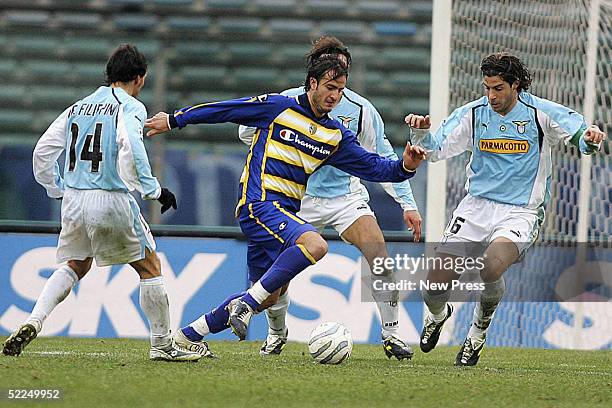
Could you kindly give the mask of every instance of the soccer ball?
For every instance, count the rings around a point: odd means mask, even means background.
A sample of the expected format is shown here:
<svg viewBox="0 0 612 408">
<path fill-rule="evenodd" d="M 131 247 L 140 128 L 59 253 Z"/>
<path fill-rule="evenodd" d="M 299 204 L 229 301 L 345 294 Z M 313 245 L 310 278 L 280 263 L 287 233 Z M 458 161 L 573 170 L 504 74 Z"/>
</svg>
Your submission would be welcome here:
<svg viewBox="0 0 612 408">
<path fill-rule="evenodd" d="M 348 359 L 351 353 L 353 345 L 351 334 L 347 328 L 340 323 L 332 322 L 325 322 L 316 327 L 310 334 L 308 345 L 309 351 L 314 360 L 322 364 L 339 364 Z"/>
</svg>

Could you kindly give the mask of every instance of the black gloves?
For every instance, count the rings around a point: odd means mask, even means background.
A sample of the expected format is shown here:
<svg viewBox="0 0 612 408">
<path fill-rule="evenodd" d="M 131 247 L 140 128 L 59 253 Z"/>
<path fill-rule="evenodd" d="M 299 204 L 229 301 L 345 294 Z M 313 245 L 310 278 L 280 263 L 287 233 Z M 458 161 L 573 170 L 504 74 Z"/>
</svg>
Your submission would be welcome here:
<svg viewBox="0 0 612 408">
<path fill-rule="evenodd" d="M 177 203 L 175 195 L 171 191 L 166 188 L 161 188 L 161 194 L 157 200 L 162 204 L 161 210 L 161 214 L 164 214 L 171 207 L 177 210 Z"/>
</svg>

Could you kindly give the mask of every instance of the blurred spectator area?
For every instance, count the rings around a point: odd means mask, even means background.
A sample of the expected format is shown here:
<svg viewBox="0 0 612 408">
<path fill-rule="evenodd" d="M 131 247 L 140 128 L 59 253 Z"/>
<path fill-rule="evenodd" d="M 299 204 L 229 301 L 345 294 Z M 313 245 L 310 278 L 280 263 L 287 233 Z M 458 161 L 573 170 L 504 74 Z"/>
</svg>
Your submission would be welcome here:
<svg viewBox="0 0 612 408">
<path fill-rule="evenodd" d="M 150 112 L 160 109 L 174 109 L 195 103 L 278 91 L 301 84 L 304 79 L 304 55 L 309 50 L 311 41 L 323 34 L 337 35 L 352 50 L 354 62 L 348 85 L 371 100 L 383 116 L 391 140 L 401 144 L 405 137 L 400 126 L 405 112 L 425 113 L 428 105 L 431 3 L 422 1 L 388 0 L 379 1 L 313 0 L 99 0 L 80 1 L 56 0 L 3 0 L 0 9 L 0 100 L 0 132 L 38 135 L 61 110 L 103 82 L 104 62 L 114 46 L 121 42 L 134 42 L 148 58 L 150 67 L 148 82 L 141 98 Z M 235 135 L 234 126 L 224 125 L 206 131 L 208 139 L 225 140 Z M 200 130 L 193 128 L 180 132 L 180 138 L 203 138 Z"/>
<path fill-rule="evenodd" d="M 37 138 L 65 108 L 103 83 L 106 58 L 115 46 L 123 42 L 133 42 L 147 57 L 149 64 L 147 83 L 140 97 L 151 115 L 160 110 L 170 111 L 191 104 L 280 91 L 303 83 L 305 76 L 305 56 L 313 40 L 324 34 L 334 35 L 346 43 L 354 56 L 348 86 L 371 100 L 383 117 L 389 139 L 397 148 L 405 145 L 406 133 L 403 118 L 407 112 L 426 113 L 428 109 L 431 19 L 431 1 L 385 0 L 354 1 L 337 0 L 1 0 L 0 5 L 0 154 L 5 160 L 24 159 L 26 164 L 14 164 L 29 174 L 31 149 Z M 161 180 L 184 183 L 183 200 L 196 193 L 194 189 L 216 189 L 197 193 L 222 197 L 223 201 L 202 211 L 194 197 L 192 209 L 181 207 L 181 213 L 157 222 L 234 225 L 231 214 L 236 192 L 228 187 L 209 187 L 199 181 L 223 175 L 237 180 L 244 161 L 244 146 L 239 146 L 236 124 L 190 126 L 167 137 L 182 146 L 179 150 L 159 140 L 148 144 L 156 175 L 164 168 Z M 7 201 L 0 205 L 0 218 L 54 219 L 54 202 L 38 216 L 27 195 L 21 195 L 25 203 L 18 210 Z M 33 188 L 43 195 L 35 200 L 43 206 L 44 192 L 37 186 L 26 187 L 25 178 L 11 181 L 17 192 Z M 379 206 L 376 196 L 385 194 L 377 186 L 371 188 L 374 207 Z M 401 217 L 380 223 L 402 229 Z M 5 161 L 0 178 L 12 179 Z M 393 205 L 393 215 L 398 213 L 395 203 L 382 201 L 382 210 Z M 205 148 L 188 146 L 197 141 L 212 142 Z M 172 172 L 166 165 L 174 162 Z"/>
</svg>

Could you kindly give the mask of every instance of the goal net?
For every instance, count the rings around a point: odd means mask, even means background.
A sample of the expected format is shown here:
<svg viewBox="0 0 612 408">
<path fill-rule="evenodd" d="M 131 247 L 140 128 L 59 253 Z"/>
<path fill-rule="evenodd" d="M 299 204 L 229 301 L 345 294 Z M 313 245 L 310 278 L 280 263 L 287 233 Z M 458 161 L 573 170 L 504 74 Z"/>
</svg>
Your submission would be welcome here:
<svg viewBox="0 0 612 408">
<path fill-rule="evenodd" d="M 555 101 L 585 114 L 588 122 L 598 124 L 608 135 L 612 134 L 612 0 L 453 0 L 450 21 L 450 64 L 447 112 L 482 96 L 482 80 L 479 65 L 483 57 L 493 52 L 508 51 L 520 57 L 534 75 L 530 90 L 533 94 Z M 608 145 L 584 164 L 576 147 L 561 145 L 555 147 L 552 154 L 553 165 L 550 198 L 546 208 L 546 220 L 536 246 L 552 242 L 571 242 L 584 241 L 600 245 L 611 242 L 612 224 L 612 166 Z M 600 325 L 602 319 L 612 320 L 610 303 L 550 303 L 506 302 L 500 306 L 490 331 L 488 342 L 494 345 L 552 347 L 600 348 L 612 346 L 612 327 Z M 465 167 L 470 155 L 466 154 L 446 162 L 446 196 L 443 220 L 428 216 L 427 223 L 447 223 L 453 210 L 465 195 Z M 473 304 L 463 304 L 456 315 L 450 343 L 462 342 L 471 321 Z M 589 339 L 596 327 L 603 339 L 596 345 Z M 522 270 L 537 273 L 538 265 L 522 265 Z M 581 210 L 586 212 L 582 225 L 578 222 Z M 431 173 L 428 183 L 436 182 Z M 526 272 L 520 279 L 530 280 Z M 436 56 L 432 54 L 432 64 L 436 63 Z"/>
</svg>

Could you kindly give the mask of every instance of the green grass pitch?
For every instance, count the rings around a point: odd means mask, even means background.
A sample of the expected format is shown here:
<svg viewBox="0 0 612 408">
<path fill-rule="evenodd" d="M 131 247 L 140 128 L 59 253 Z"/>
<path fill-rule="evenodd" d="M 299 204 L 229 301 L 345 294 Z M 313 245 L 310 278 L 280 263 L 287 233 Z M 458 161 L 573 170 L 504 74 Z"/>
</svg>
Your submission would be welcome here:
<svg viewBox="0 0 612 408">
<path fill-rule="evenodd" d="M 6 395 L 7 389 L 24 388 L 63 389 L 62 401 L 56 402 L 38 402 L 35 406 L 144 407 L 355 407 L 523 407 L 543 407 L 612 406 L 612 351 L 573 351 L 530 349 L 486 348 L 477 367 L 459 368 L 452 366 L 458 347 L 441 347 L 426 355 L 418 351 L 411 362 L 387 360 L 380 345 L 355 345 L 351 359 L 339 366 L 326 366 L 313 363 L 304 344 L 289 343 L 280 357 L 264 359 L 257 354 L 260 342 L 212 342 L 211 347 L 221 358 L 214 360 L 204 359 L 197 363 L 175 363 L 148 361 L 148 344 L 145 340 L 42 338 L 34 340 L 19 358 L 0 356 L 0 389 Z M 29 401 L 9 401 L 0 399 L 0 408 L 34 406 Z"/>
</svg>

